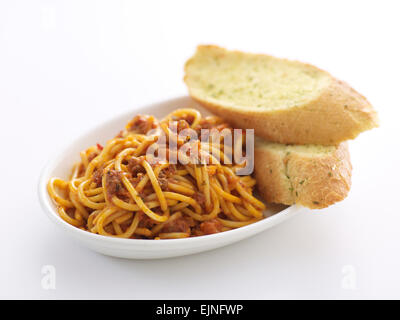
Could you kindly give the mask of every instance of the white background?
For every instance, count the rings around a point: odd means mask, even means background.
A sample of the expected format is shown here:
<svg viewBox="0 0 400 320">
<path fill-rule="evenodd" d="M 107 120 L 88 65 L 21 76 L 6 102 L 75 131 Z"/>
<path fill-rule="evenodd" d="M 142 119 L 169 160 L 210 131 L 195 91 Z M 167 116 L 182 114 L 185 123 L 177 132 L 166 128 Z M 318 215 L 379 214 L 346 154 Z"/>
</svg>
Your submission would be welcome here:
<svg viewBox="0 0 400 320">
<path fill-rule="evenodd" d="M 400 9 L 397 1 L 292 1 L 194 1 L 0 1 L 0 94 L 1 122 L 0 193 L 1 197 L 0 260 L 0 298 L 115 298 L 124 299 L 305 298 L 400 298 L 400 211 L 398 206 L 399 192 L 399 58 Z M 39 207 L 36 188 L 40 171 L 55 147 L 66 143 L 97 124 L 115 115 L 161 99 L 187 94 L 182 80 L 184 62 L 201 42 L 254 52 L 262 52 L 312 63 L 348 82 L 367 97 L 379 112 L 382 127 L 362 134 L 350 144 L 353 167 L 353 186 L 347 199 L 325 210 L 307 212 L 255 237 L 227 247 L 206 253 L 164 260 L 132 261 L 106 257 L 92 252 L 70 239 L 50 222 Z M 56 290 L 44 290 L 41 286 L 43 264 L 56 267 Z M 350 276 L 355 281 L 353 290 L 346 285 Z"/>
</svg>

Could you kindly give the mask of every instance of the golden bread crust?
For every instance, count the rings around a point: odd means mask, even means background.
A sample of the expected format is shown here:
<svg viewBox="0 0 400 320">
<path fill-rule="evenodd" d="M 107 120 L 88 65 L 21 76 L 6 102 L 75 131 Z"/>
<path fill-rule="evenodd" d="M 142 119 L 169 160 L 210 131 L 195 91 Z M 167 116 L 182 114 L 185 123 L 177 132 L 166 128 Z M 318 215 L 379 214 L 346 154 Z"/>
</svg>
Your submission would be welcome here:
<svg viewBox="0 0 400 320">
<path fill-rule="evenodd" d="M 282 203 L 288 205 L 297 204 L 314 209 L 326 207 L 344 199 L 347 195 L 351 186 L 351 174 L 352 168 L 347 143 L 342 143 L 333 150 L 335 151 L 320 155 L 316 155 L 298 152 L 289 147 L 285 151 L 285 148 L 277 149 L 260 144 L 255 146 L 255 176 L 260 194 L 267 202 Z"/>
<path fill-rule="evenodd" d="M 244 106 L 233 106 L 226 101 L 209 96 L 200 89 L 193 86 L 194 81 L 189 68 L 195 61 L 195 56 L 188 60 L 185 66 L 185 81 L 188 87 L 190 96 L 214 114 L 224 118 L 236 128 L 255 129 L 255 134 L 269 141 L 287 144 L 307 144 L 336 145 L 343 141 L 356 138 L 361 132 L 378 126 L 378 119 L 377 114 L 367 99 L 344 82 L 336 79 L 326 72 L 308 64 L 302 64 L 324 73 L 330 77 L 328 84 L 314 99 L 306 103 L 287 108 L 267 110 L 263 108 L 258 110 Z M 221 54 L 229 54 L 236 51 L 229 51 L 213 46 L 199 46 L 199 49 L 209 48 L 213 50 L 221 50 Z"/>
</svg>

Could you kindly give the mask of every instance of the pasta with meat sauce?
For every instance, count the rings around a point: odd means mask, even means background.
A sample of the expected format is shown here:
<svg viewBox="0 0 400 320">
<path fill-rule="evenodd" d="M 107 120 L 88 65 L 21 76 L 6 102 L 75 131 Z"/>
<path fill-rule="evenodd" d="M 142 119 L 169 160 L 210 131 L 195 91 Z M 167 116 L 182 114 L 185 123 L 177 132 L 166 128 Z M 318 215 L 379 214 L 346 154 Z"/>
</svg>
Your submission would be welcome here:
<svg viewBox="0 0 400 320">
<path fill-rule="evenodd" d="M 172 239 L 206 235 L 225 231 L 244 226 L 262 219 L 265 205 L 253 196 L 253 188 L 256 182 L 250 175 L 242 176 L 237 175 L 237 170 L 243 167 L 243 163 L 225 163 L 226 156 L 231 155 L 233 151 L 225 146 L 223 134 L 210 148 L 209 143 L 194 139 L 189 142 L 178 134 L 187 128 L 199 134 L 204 129 L 227 130 L 231 133 L 233 129 L 216 116 L 203 117 L 196 109 L 177 109 L 159 122 L 154 116 L 140 115 L 134 117 L 118 135 L 103 146 L 97 144 L 80 153 L 81 161 L 74 165 L 69 181 L 54 177 L 48 181 L 48 193 L 57 206 L 60 217 L 68 223 L 85 231 L 107 236 L 136 239 Z M 195 148 L 202 157 L 202 161 L 193 162 L 187 152 Z M 172 157 L 189 160 L 184 163 L 171 161 Z M 161 135 L 166 137 L 164 148 L 160 148 Z M 186 151 L 177 151 L 185 143 L 190 145 Z M 159 156 L 164 151 L 166 161 L 159 160 Z M 242 138 L 242 144 L 241 149 L 246 142 Z M 173 149 L 173 144 L 179 147 Z"/>
</svg>

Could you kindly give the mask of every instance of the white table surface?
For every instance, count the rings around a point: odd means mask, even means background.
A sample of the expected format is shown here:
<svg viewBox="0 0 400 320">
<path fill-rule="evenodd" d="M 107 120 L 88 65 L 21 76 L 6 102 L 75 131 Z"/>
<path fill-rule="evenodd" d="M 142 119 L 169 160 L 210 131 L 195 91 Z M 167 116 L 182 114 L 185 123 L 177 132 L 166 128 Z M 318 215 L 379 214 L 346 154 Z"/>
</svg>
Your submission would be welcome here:
<svg viewBox="0 0 400 320">
<path fill-rule="evenodd" d="M 247 1 L 170 1 L 0 1 L 0 56 L 1 160 L 0 298 L 79 299 L 83 298 L 154 299 L 198 299 L 345 298 L 400 298 L 400 241 L 399 134 L 400 105 L 399 100 L 399 4 L 395 1 L 368 2 L 282 1 L 272 3 Z M 39 173 L 55 146 L 66 143 L 88 129 L 116 114 L 135 109 L 143 104 L 187 93 L 182 80 L 184 63 L 199 43 L 212 43 L 232 48 L 266 53 L 313 63 L 346 81 L 369 98 L 379 113 L 382 127 L 362 134 L 350 144 L 353 167 L 353 186 L 347 199 L 327 209 L 305 213 L 255 237 L 215 251 L 174 259 L 147 261 L 132 261 L 106 257 L 90 251 L 60 232 L 43 213 L 37 200 L 37 182 Z M 46 289 L 41 286 L 44 265 L 54 266 L 56 271 L 56 289 Z"/>
</svg>

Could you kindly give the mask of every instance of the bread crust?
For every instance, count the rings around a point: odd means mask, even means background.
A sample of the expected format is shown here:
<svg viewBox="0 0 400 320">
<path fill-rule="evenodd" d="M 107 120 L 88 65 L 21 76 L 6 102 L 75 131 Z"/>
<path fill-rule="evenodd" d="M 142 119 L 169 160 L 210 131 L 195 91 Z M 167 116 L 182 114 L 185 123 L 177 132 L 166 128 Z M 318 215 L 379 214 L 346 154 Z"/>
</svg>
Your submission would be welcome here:
<svg viewBox="0 0 400 320">
<path fill-rule="evenodd" d="M 306 154 L 299 152 L 287 152 L 284 150 L 278 150 L 260 145 L 255 145 L 255 176 L 259 193 L 267 202 L 280 203 L 288 205 L 297 204 L 314 209 L 324 208 L 344 199 L 347 195 L 351 186 L 351 177 L 352 167 L 347 143 L 345 142 L 336 147 L 333 152 L 317 156 L 310 154 Z"/>
<path fill-rule="evenodd" d="M 306 104 L 278 110 L 256 110 L 249 108 L 237 106 L 233 107 L 211 97 L 202 98 L 190 85 L 188 68 L 193 60 L 189 59 L 185 66 L 185 81 L 188 87 L 190 96 L 210 111 L 228 121 L 236 128 L 255 129 L 256 135 L 270 141 L 287 144 L 307 144 L 336 145 L 343 141 L 356 138 L 362 132 L 378 126 L 378 119 L 377 114 L 367 99 L 344 82 L 336 79 L 328 74 L 331 80 L 329 85 L 313 100 Z"/>
</svg>

